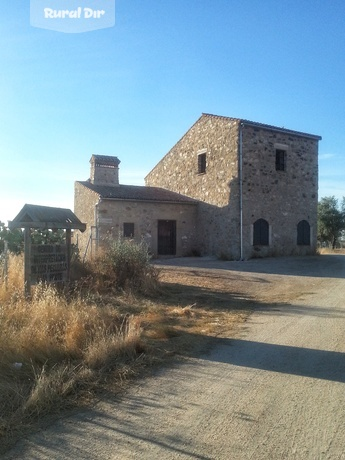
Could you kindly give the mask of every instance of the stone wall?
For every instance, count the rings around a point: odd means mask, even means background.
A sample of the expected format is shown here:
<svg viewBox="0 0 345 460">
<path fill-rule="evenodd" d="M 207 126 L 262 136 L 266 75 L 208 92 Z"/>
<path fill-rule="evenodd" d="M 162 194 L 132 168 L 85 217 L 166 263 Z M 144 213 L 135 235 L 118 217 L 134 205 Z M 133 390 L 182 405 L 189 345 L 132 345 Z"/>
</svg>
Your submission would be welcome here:
<svg viewBox="0 0 345 460">
<path fill-rule="evenodd" d="M 78 245 L 80 252 L 80 256 L 83 258 L 90 239 L 92 229 L 95 225 L 95 207 L 99 200 L 99 195 L 93 191 L 84 186 L 80 182 L 75 182 L 74 193 L 74 212 L 79 219 L 86 224 L 86 230 L 82 233 L 80 232 L 76 233 L 73 243 Z M 89 247 L 89 255 L 96 250 L 94 244 Z"/>
<path fill-rule="evenodd" d="M 198 246 L 201 254 L 212 254 L 232 258 L 239 258 L 239 199 L 238 176 L 238 121 L 228 118 L 203 115 L 193 126 L 145 178 L 146 185 L 162 187 L 191 197 L 200 201 L 198 216 Z M 206 172 L 202 174 L 198 173 L 198 155 L 206 152 Z"/>
<path fill-rule="evenodd" d="M 176 256 L 190 256 L 195 251 L 196 245 L 196 226 L 197 204 L 185 204 L 131 201 L 108 200 L 103 200 L 98 207 L 99 237 L 101 241 L 109 237 L 116 238 L 123 235 L 123 223 L 134 223 L 134 240 L 138 242 L 144 241 L 146 242 L 153 257 L 157 257 L 158 237 L 157 231 L 158 227 L 158 220 L 176 220 Z"/>
<path fill-rule="evenodd" d="M 242 129 L 241 120 L 208 115 L 203 115 L 146 177 L 146 185 L 162 187 L 200 200 L 198 216 L 198 246 L 201 254 L 209 254 L 236 259 L 241 257 L 241 244 L 240 239 L 241 229 L 239 165 L 240 139 L 240 128 L 242 132 L 243 178 L 242 184 L 243 222 L 242 232 L 243 236 L 242 257 L 246 258 L 265 256 L 314 253 L 316 246 L 316 239 L 318 176 L 318 140 L 312 136 L 305 136 L 271 127 L 259 127 L 255 124 L 245 122 Z M 270 246 L 253 247 L 253 223 L 260 218 L 267 220 L 270 226 Z M 307 220 L 311 227 L 311 246 L 297 246 L 297 223 L 302 220 Z M 276 149 L 286 150 L 286 170 L 276 171 Z M 206 153 L 206 171 L 202 174 L 198 173 L 198 155 Z"/>
<path fill-rule="evenodd" d="M 246 258 L 258 256 L 304 254 L 315 252 L 316 246 L 317 218 L 318 188 L 318 141 L 313 138 L 303 137 L 289 133 L 268 130 L 244 125 L 243 131 L 243 216 L 244 254 Z M 253 224 L 259 218 L 265 219 L 270 224 L 270 246 L 252 247 Z M 311 246 L 297 246 L 297 223 L 302 220 L 307 220 L 311 227 Z M 276 149 L 284 149 L 286 153 L 285 171 L 276 170 L 275 162 L 276 158 Z"/>
<path fill-rule="evenodd" d="M 196 236 L 197 203 L 168 203 L 122 200 L 99 200 L 99 195 L 78 182 L 75 182 L 75 204 L 74 211 L 80 220 L 87 223 L 87 228 L 85 232 L 78 235 L 78 239 L 81 256 L 85 253 L 88 243 L 87 257 L 93 256 L 97 252 L 97 248 L 109 238 L 116 238 L 123 235 L 123 223 L 134 223 L 134 239 L 138 242 L 144 240 L 148 245 L 153 256 L 157 256 L 157 247 L 158 243 L 157 232 L 158 220 L 176 220 L 176 256 L 186 256 L 195 253 L 197 245 Z M 94 240 L 89 241 L 93 226 L 98 228 L 93 229 Z"/>
</svg>

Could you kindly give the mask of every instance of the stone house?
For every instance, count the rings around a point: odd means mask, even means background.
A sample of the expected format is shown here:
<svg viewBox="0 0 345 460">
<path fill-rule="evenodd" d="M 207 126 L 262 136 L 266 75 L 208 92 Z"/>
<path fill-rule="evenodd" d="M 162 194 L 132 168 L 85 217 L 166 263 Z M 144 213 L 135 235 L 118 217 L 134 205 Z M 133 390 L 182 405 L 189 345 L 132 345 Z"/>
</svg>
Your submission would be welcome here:
<svg viewBox="0 0 345 460">
<path fill-rule="evenodd" d="M 86 181 L 75 181 L 74 207 L 76 215 L 87 225 L 86 232 L 78 235 L 78 244 L 82 257 L 92 257 L 107 239 L 122 237 L 146 242 L 153 256 L 180 255 L 178 256 L 190 255 L 195 248 L 196 240 L 196 229 L 197 201 L 189 197 L 158 187 L 119 185 L 119 165 L 120 161 L 117 157 L 96 155 L 92 155 L 90 162 L 91 166 L 90 179 Z"/>
<path fill-rule="evenodd" d="M 87 231 L 79 237 L 79 246 L 84 254 L 92 254 L 105 238 L 120 236 L 147 241 L 153 256 L 185 256 L 194 254 L 211 255 L 232 259 L 243 259 L 266 256 L 307 254 L 314 253 L 316 249 L 318 189 L 318 143 L 322 137 L 241 119 L 203 114 L 145 178 L 145 186 L 119 185 L 118 167 L 120 162 L 116 157 L 93 155 L 91 159 L 91 172 L 89 181 L 75 182 L 75 213 L 81 221 L 87 223 Z"/>
<path fill-rule="evenodd" d="M 255 257 L 314 253 L 316 249 L 318 188 L 318 143 L 322 137 L 241 119 L 203 114 L 196 122 L 145 178 L 146 185 L 159 187 L 194 198 L 199 202 L 197 217 L 197 247 L 201 254 L 210 254 L 231 259 L 245 259 Z"/>
</svg>

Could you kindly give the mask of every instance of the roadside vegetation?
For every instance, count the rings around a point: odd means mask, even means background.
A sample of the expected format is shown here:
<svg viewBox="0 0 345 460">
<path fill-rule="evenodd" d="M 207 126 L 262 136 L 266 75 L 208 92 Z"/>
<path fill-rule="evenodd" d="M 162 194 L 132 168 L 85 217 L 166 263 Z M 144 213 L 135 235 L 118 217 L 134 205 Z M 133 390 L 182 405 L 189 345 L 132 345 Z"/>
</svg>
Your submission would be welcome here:
<svg viewBox="0 0 345 460">
<path fill-rule="evenodd" d="M 320 248 L 332 248 L 333 250 L 337 248 L 345 248 L 345 197 L 343 197 L 340 205 L 338 201 L 333 195 L 328 197 L 323 197 L 318 204 L 318 240 Z"/>
<path fill-rule="evenodd" d="M 4 280 L 4 271 L 0 272 L 0 452 L 33 427 L 44 426 L 48 417 L 92 402 L 103 392 L 119 393 L 125 387 L 128 381 L 156 365 L 162 364 L 176 354 L 186 354 L 203 345 L 206 336 L 228 330 L 237 320 L 244 320 L 248 313 L 248 306 L 241 301 L 231 302 L 228 292 L 217 292 L 216 279 L 206 281 L 199 277 L 184 285 L 184 276 L 177 273 L 161 272 L 151 263 L 146 246 L 125 240 L 113 242 L 106 251 L 91 263 L 83 264 L 75 257 L 72 269 L 74 280 L 67 289 L 44 285 L 38 285 L 34 288 L 30 299 L 25 298 L 23 291 L 23 255 L 11 253 L 8 263 L 8 278 Z"/>
</svg>

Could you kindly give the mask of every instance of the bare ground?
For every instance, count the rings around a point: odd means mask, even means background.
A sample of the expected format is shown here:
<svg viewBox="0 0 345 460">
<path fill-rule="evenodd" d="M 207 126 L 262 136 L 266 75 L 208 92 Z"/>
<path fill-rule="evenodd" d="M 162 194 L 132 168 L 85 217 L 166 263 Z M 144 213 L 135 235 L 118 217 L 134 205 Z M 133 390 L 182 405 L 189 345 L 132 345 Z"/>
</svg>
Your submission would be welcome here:
<svg viewBox="0 0 345 460">
<path fill-rule="evenodd" d="M 176 302 L 182 306 L 193 305 L 197 308 L 219 309 L 218 321 L 212 315 L 213 326 L 204 324 L 209 346 L 207 353 L 182 358 L 139 381 L 120 399 L 109 399 L 99 402 L 93 409 L 61 420 L 47 429 L 22 441 L 3 458 L 10 459 L 190 459 L 345 459 L 345 438 L 342 433 L 345 422 L 345 255 L 323 255 L 318 257 L 261 259 L 244 262 L 221 262 L 210 259 L 183 259 L 166 261 L 161 265 L 163 281 L 169 284 Z M 196 331 L 190 330 L 191 340 Z"/>
</svg>

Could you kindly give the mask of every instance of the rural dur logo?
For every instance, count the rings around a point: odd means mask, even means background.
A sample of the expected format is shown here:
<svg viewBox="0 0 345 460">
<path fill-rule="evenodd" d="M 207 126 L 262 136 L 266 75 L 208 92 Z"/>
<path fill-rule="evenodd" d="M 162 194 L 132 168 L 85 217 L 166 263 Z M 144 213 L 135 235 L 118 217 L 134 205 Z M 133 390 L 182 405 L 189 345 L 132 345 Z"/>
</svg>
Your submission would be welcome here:
<svg viewBox="0 0 345 460">
<path fill-rule="evenodd" d="M 105 28 L 113 27 L 115 23 L 115 0 L 30 0 L 30 23 L 33 27 L 42 28 L 67 33 L 79 33 L 93 31 Z"/>
</svg>

